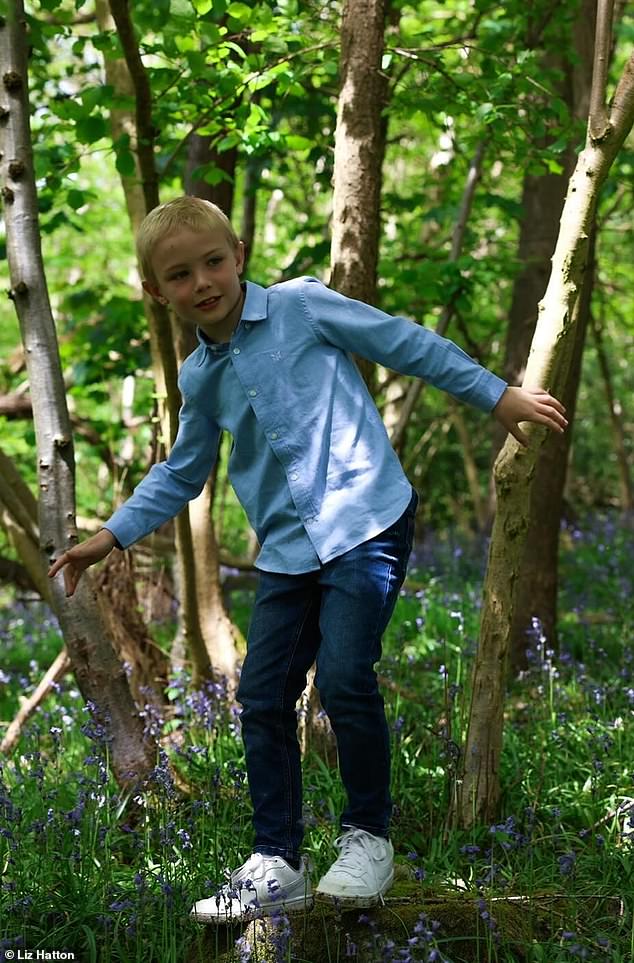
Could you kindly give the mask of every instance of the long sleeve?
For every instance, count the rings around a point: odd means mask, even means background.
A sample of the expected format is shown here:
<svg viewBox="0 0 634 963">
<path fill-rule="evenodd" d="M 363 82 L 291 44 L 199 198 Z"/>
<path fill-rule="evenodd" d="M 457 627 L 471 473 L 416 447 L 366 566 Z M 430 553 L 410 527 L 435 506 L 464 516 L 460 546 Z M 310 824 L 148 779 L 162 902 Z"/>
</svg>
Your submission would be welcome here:
<svg viewBox="0 0 634 963">
<path fill-rule="evenodd" d="M 179 427 L 177 436 L 168 458 L 164 461 L 154 465 L 129 498 L 103 525 L 114 535 L 123 548 L 127 548 L 179 513 L 188 502 L 200 494 L 215 462 L 221 430 L 214 421 L 206 416 L 192 403 L 185 401 L 179 413 Z"/>
<path fill-rule="evenodd" d="M 393 316 L 333 291 L 314 279 L 305 278 L 301 294 L 306 312 L 317 337 L 346 351 L 354 353 L 406 375 L 413 375 L 483 411 L 490 412 L 497 403 L 507 386 L 504 381 L 477 363 L 453 342 L 420 325 L 401 316 Z"/>
</svg>

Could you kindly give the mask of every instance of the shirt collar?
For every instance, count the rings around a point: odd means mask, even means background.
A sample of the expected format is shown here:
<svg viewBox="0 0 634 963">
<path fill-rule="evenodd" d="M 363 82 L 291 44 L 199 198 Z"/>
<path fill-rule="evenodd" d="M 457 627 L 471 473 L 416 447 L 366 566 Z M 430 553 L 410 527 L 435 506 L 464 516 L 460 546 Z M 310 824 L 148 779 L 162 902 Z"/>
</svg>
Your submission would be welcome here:
<svg viewBox="0 0 634 963">
<path fill-rule="evenodd" d="M 268 291 L 263 287 L 253 282 L 246 281 L 246 294 L 241 316 L 241 320 L 256 321 L 262 320 L 267 317 L 268 309 Z"/>
<path fill-rule="evenodd" d="M 250 322 L 263 320 L 267 317 L 268 309 L 268 291 L 263 287 L 253 282 L 245 281 L 245 298 L 241 314 L 240 322 L 247 320 Z M 200 344 L 207 347 L 214 347 L 213 343 L 206 337 L 200 328 L 196 327 L 196 335 Z"/>
</svg>

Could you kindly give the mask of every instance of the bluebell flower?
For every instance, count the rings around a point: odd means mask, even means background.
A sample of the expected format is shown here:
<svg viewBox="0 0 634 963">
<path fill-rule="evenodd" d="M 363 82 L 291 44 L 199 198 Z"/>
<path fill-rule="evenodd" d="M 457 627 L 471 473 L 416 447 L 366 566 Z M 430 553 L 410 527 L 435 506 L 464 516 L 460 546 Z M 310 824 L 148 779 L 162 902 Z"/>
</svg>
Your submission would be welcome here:
<svg viewBox="0 0 634 963">
<path fill-rule="evenodd" d="M 566 876 L 571 875 L 574 869 L 576 861 L 576 855 L 573 850 L 566 853 L 558 857 L 559 870 L 562 876 Z"/>
</svg>

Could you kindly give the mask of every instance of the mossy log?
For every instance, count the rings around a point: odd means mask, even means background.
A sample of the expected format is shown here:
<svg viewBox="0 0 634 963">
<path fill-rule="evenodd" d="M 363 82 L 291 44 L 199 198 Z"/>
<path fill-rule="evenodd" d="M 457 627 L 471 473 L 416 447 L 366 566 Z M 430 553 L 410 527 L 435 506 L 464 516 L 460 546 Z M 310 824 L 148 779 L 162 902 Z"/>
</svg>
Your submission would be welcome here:
<svg viewBox="0 0 634 963">
<path fill-rule="evenodd" d="M 528 961 L 530 948 L 536 943 L 558 942 L 563 931 L 572 929 L 580 934 L 585 930 L 584 922 L 599 915 L 616 917 L 622 913 L 621 900 L 607 897 L 576 897 L 553 894 L 497 897 L 485 905 L 471 894 L 456 892 L 437 893 L 427 892 L 418 883 L 401 879 L 394 886 L 382 906 L 367 910 L 351 909 L 344 911 L 326 903 L 317 902 L 312 911 L 275 920 L 268 918 L 233 927 L 207 927 L 188 958 L 188 963 L 216 960 L 220 963 L 240 963 L 244 960 L 260 963 L 276 963 L 289 960 L 293 963 L 343 963 L 348 960 L 364 963 L 397 958 L 398 949 L 408 946 L 408 940 L 418 936 L 417 945 L 412 947 L 412 959 L 427 959 L 427 952 L 437 945 L 444 958 L 452 963 L 477 963 L 484 960 Z M 433 934 L 433 942 L 426 942 L 425 932 Z"/>
</svg>

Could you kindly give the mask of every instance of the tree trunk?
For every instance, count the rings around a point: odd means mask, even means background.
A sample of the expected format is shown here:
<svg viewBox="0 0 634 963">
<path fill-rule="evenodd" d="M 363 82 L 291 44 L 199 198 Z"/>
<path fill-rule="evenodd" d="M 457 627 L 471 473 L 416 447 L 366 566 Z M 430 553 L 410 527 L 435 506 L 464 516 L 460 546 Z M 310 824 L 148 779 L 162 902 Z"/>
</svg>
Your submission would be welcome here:
<svg viewBox="0 0 634 963">
<path fill-rule="evenodd" d="M 530 447 L 524 450 L 510 435 L 495 465 L 497 508 L 484 587 L 480 640 L 473 674 L 471 711 L 463 762 L 463 774 L 458 801 L 452 818 L 463 825 L 494 818 L 500 795 L 499 773 L 506 673 L 515 601 L 527 537 L 530 497 L 545 429 L 529 424 Z M 569 184 L 549 284 L 538 311 L 538 319 L 523 383 L 525 387 L 547 387 L 556 395 L 561 395 L 566 382 L 574 343 L 575 309 L 587 259 L 589 242 L 599 193 L 616 155 L 634 123 L 634 53 L 624 67 L 605 125 L 599 136 L 588 135 Z"/>
<path fill-rule="evenodd" d="M 159 203 L 158 178 L 155 167 L 151 91 L 144 65 L 141 59 L 127 0 L 110 0 L 110 11 L 115 22 L 125 59 L 112 62 L 105 58 L 107 77 L 119 93 L 134 94 L 136 113 L 119 111 L 112 118 L 114 139 L 119 127 L 124 128 L 130 135 L 137 162 L 138 178 L 121 178 L 134 235 L 143 217 Z M 152 362 L 165 448 L 169 450 L 176 436 L 181 399 L 177 384 L 177 365 L 174 343 L 175 328 L 179 325 L 171 320 L 167 309 L 145 295 L 144 305 L 149 325 Z M 193 661 L 193 677 L 197 682 L 214 674 L 201 632 L 197 602 L 196 570 L 189 514 L 187 507 L 175 518 L 175 533 L 180 601 L 181 629 Z M 98 8 L 98 17 L 102 30 L 109 20 L 106 7 L 100 2 Z"/>
<path fill-rule="evenodd" d="M 455 403 L 451 405 L 453 423 L 460 440 L 465 469 L 465 474 L 472 503 L 473 511 L 478 531 L 482 532 L 486 524 L 486 507 L 480 486 L 480 480 L 476 461 L 473 449 L 473 442 L 460 405 Z"/>
<path fill-rule="evenodd" d="M 42 598 L 53 609 L 55 604 L 51 584 L 43 568 L 39 542 L 38 513 L 37 503 L 29 487 L 24 481 L 10 458 L 0 450 L 0 522 L 27 573 L 31 583 Z"/>
<path fill-rule="evenodd" d="M 11 287 L 25 348 L 31 391 L 37 446 L 39 492 L 39 524 L 42 561 L 50 564 L 54 555 L 64 551 L 76 542 L 73 444 L 56 337 L 43 268 L 38 225 L 38 209 L 29 124 L 26 19 L 21 0 L 13 0 L 8 5 L 6 21 L 0 19 L 0 59 L 2 63 L 4 121 L 0 128 L 2 159 L 1 175 Z M 82 696 L 93 703 L 110 736 L 110 756 L 116 778 L 123 787 L 136 787 L 153 767 L 153 748 L 146 742 L 127 679 L 105 627 L 98 596 L 89 577 L 84 578 L 72 600 L 65 597 L 62 577 L 57 577 L 51 588 L 68 651 Z"/>
<path fill-rule="evenodd" d="M 563 438 L 551 436 L 543 447 L 537 464 L 521 580 L 515 602 L 509 662 L 514 673 L 526 667 L 528 635 L 534 618 L 539 621 L 551 647 L 556 648 L 557 594 L 559 531 L 571 432 L 571 428 Z M 565 197 L 567 181 L 574 167 L 572 149 L 563 154 L 563 174 L 525 175 L 522 200 L 524 215 L 521 226 L 518 259 L 524 267 L 515 281 L 506 341 L 504 377 L 511 384 L 521 384 L 537 319 L 537 305 L 545 292 Z M 588 117 L 593 61 L 595 10 L 595 0 L 582 0 L 581 10 L 571 26 L 576 63 L 571 64 L 559 55 L 554 61 L 563 76 L 559 93 L 574 117 L 580 120 Z M 581 356 L 571 366 L 561 397 L 568 410 L 571 426 L 581 370 Z M 586 311 L 579 316 L 579 338 L 575 337 L 575 352 L 585 344 Z M 493 440 L 494 456 L 498 453 L 504 441 L 504 434 L 496 423 Z M 493 483 L 490 489 L 489 509 L 490 517 L 496 506 Z"/>
<path fill-rule="evenodd" d="M 242 238 L 245 248 L 245 258 L 243 272 L 247 273 L 248 265 L 253 252 L 256 227 L 257 201 L 257 194 L 262 168 L 262 161 L 257 158 L 248 158 L 245 164 L 242 218 Z"/>
<path fill-rule="evenodd" d="M 626 436 L 624 428 L 621 406 L 616 397 L 608 359 L 603 340 L 603 333 L 598 323 L 592 318 L 592 327 L 597 355 L 607 401 L 617 460 L 619 476 L 620 502 L 622 511 L 628 513 L 634 509 L 634 487 L 626 444 Z"/>
<path fill-rule="evenodd" d="M 568 374 L 560 398 L 566 409 L 569 426 L 565 434 L 549 433 L 539 454 L 531 490 L 528 512 L 529 520 L 521 568 L 521 576 L 518 580 L 511 627 L 510 670 L 515 675 L 528 666 L 527 649 L 530 643 L 530 632 L 536 618 L 549 647 L 554 648 L 557 643 L 556 625 L 557 619 L 559 538 L 565 485 L 579 385 L 595 275 L 595 243 L 596 231 L 593 226 L 587 264 L 580 294 L 577 302 L 574 323 L 574 341 Z"/>
<path fill-rule="evenodd" d="M 385 150 L 386 124 L 383 114 L 387 98 L 387 79 L 381 70 L 384 41 L 385 17 L 390 0 L 346 0 L 343 10 L 341 28 L 341 77 L 335 137 L 333 209 L 330 284 L 344 295 L 372 304 L 377 302 L 377 272 L 380 230 L 380 203 L 383 159 Z M 375 386 L 375 367 L 364 359 L 356 359 L 361 372 L 372 393 Z"/>
<path fill-rule="evenodd" d="M 214 202 L 230 219 L 233 206 L 234 183 L 237 160 L 237 147 L 223 152 L 218 152 L 212 148 L 212 137 L 199 135 L 194 133 L 189 138 L 185 177 L 186 190 L 188 194 Z M 206 181 L 200 174 L 199 169 L 206 168 L 220 170 L 227 177 L 215 184 Z"/>
<path fill-rule="evenodd" d="M 238 646 L 244 654 L 245 640 L 237 627 L 233 624 L 226 611 L 220 581 L 219 547 L 214 532 L 212 513 L 218 466 L 218 461 L 200 496 L 189 504 L 192 541 L 196 567 L 197 600 L 200 628 L 215 675 L 225 676 L 229 682 L 230 689 L 234 688 L 239 653 Z M 211 149 L 211 139 L 195 136 L 190 140 L 184 187 L 187 194 L 196 194 L 198 189 L 204 191 L 197 194 L 218 205 L 228 217 L 232 215 L 237 155 L 235 150 L 220 155 Z M 230 181 L 212 185 L 190 180 L 196 169 L 208 165 L 220 166 L 230 176 Z M 180 336 L 175 345 L 181 363 L 197 344 L 193 330 L 181 327 Z"/>
</svg>

